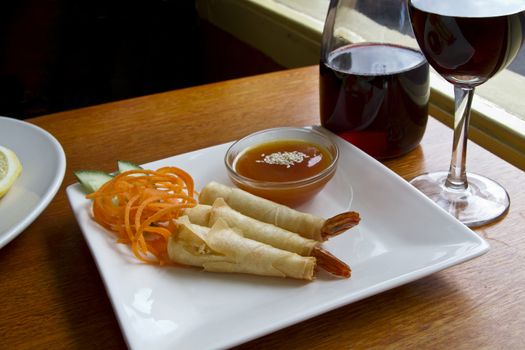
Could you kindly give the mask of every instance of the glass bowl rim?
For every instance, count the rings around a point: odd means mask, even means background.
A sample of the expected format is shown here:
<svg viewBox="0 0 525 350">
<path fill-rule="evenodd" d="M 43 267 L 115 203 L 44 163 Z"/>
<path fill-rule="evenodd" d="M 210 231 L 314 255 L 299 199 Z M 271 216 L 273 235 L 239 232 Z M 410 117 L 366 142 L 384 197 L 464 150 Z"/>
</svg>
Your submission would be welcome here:
<svg viewBox="0 0 525 350">
<path fill-rule="evenodd" d="M 231 176 L 237 181 L 243 184 L 259 188 L 281 188 L 281 189 L 293 187 L 295 188 L 310 185 L 319 181 L 332 174 L 336 169 L 340 153 L 337 144 L 326 134 L 310 127 L 276 127 L 261 130 L 251 133 L 235 141 L 228 149 L 224 157 L 224 162 L 230 176 Z M 257 180 L 238 174 L 233 167 L 228 161 L 229 156 L 234 148 L 238 144 L 258 135 L 273 132 L 278 132 L 281 131 L 290 131 L 316 135 L 327 141 L 328 144 L 333 148 L 335 152 L 332 152 L 329 148 L 317 143 L 328 151 L 332 157 L 330 165 L 317 174 L 304 179 L 289 181 L 265 181 Z M 304 139 L 291 137 L 282 139 L 298 139 L 302 140 Z M 240 153 L 252 146 L 247 147 L 242 149 Z M 231 161 L 233 162 L 237 156 Z"/>
</svg>

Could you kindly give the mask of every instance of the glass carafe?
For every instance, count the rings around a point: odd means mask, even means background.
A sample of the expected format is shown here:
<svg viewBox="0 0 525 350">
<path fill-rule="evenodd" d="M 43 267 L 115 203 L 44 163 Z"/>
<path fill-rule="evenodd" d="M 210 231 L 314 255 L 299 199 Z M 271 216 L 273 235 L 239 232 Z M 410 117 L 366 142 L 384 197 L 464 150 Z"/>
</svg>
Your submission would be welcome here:
<svg viewBox="0 0 525 350">
<path fill-rule="evenodd" d="M 321 124 L 377 159 L 385 159 L 401 156 L 415 148 L 419 143 L 424 133 L 428 117 L 429 81 L 429 67 L 413 36 L 405 0 L 331 0 L 323 32 L 320 65 L 320 108 Z"/>
</svg>

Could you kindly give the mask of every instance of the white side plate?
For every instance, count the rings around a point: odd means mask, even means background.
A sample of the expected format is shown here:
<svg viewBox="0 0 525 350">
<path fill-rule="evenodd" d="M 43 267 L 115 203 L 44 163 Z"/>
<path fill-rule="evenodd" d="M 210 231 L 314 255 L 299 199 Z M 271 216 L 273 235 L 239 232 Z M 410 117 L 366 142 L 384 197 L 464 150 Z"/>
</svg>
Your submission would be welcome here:
<svg viewBox="0 0 525 350">
<path fill-rule="evenodd" d="M 351 279 L 338 279 L 321 272 L 315 281 L 309 283 L 295 280 L 243 275 L 208 273 L 192 268 L 146 266 L 136 261 L 126 246 L 116 244 L 114 238 L 90 218 L 90 202 L 85 199 L 78 184 L 68 186 L 67 191 L 72 208 L 89 245 L 105 284 L 128 345 L 134 349 L 210 349 L 230 347 L 353 302 L 420 278 L 485 253 L 489 247 L 485 241 L 442 210 L 403 180 L 380 163 L 341 139 L 332 135 L 342 152 L 337 173 L 322 192 L 299 209 L 328 217 L 350 209 L 360 212 L 362 220 L 359 226 L 327 242 L 325 247 L 351 266 L 353 273 Z M 197 190 L 212 180 L 231 185 L 222 160 L 229 144 L 224 144 L 157 161 L 143 166 L 152 169 L 168 165 L 177 166 L 186 170 L 194 177 Z"/>
<path fill-rule="evenodd" d="M 22 163 L 23 169 L 21 174 L 4 197 L 0 198 L 0 248 L 4 246 L 17 236 L 38 217 L 55 196 L 62 182 L 66 166 L 66 160 L 64 152 L 58 141 L 48 132 L 30 123 L 10 118 L 0 117 L 0 144 L 14 151 Z"/>
</svg>

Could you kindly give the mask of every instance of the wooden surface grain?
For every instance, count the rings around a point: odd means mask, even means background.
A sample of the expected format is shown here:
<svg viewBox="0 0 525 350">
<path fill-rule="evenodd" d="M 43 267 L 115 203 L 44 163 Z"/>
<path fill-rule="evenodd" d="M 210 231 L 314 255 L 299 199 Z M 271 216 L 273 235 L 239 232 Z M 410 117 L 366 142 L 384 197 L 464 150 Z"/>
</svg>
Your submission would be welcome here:
<svg viewBox="0 0 525 350">
<path fill-rule="evenodd" d="M 28 120 L 53 134 L 63 146 L 67 157 L 67 168 L 64 182 L 56 197 L 38 219 L 17 238 L 0 250 L 0 348 L 10 349 L 61 348 L 69 349 L 88 348 L 118 349 L 126 346 L 99 274 L 67 201 L 64 189 L 74 181 L 72 170 L 83 168 L 113 169 L 116 158 L 142 163 L 233 140 L 256 130 L 277 126 L 318 124 L 318 67 L 309 67 L 175 91 L 50 115 Z M 511 194 L 511 208 L 504 220 L 474 230 L 491 243 L 491 250 L 481 257 L 400 287 L 324 314 L 239 346 L 238 349 L 295 349 L 388 348 L 525 349 L 525 216 L 525 173 L 473 144 L 469 144 L 468 169 L 488 176 L 501 183 Z M 447 169 L 451 145 L 451 130 L 431 118 L 422 144 L 406 156 L 385 162 L 388 167 L 406 179 L 426 171 Z"/>
</svg>

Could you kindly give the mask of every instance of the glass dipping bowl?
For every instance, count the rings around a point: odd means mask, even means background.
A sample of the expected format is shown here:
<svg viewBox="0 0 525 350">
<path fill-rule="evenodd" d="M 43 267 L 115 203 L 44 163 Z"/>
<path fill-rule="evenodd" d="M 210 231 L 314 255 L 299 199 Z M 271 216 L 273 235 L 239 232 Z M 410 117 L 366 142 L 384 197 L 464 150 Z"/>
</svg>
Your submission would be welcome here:
<svg viewBox="0 0 525 350">
<path fill-rule="evenodd" d="M 227 151 L 225 157 L 225 164 L 230 178 L 235 185 L 240 188 L 255 195 L 283 204 L 291 206 L 295 206 L 307 201 L 322 190 L 335 173 L 339 156 L 339 151 L 337 145 L 326 135 L 319 131 L 310 128 L 288 127 L 280 127 L 260 131 L 251 134 L 235 142 Z M 278 141 L 281 140 L 297 140 L 309 143 L 322 148 L 332 157 L 328 166 L 312 176 L 303 179 L 292 181 L 263 181 L 246 177 L 238 173 L 236 169 L 236 162 L 243 153 L 249 149 L 265 143 Z"/>
</svg>

